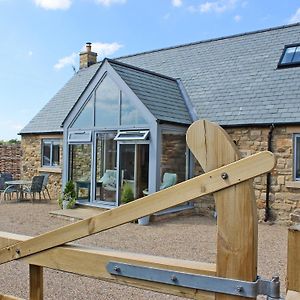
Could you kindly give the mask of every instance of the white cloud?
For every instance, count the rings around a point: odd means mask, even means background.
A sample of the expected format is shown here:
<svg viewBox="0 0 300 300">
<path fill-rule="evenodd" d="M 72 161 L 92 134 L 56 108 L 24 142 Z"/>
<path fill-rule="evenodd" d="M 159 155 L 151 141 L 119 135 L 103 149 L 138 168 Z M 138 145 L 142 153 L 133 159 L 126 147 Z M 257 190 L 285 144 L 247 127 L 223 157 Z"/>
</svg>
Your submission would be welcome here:
<svg viewBox="0 0 300 300">
<path fill-rule="evenodd" d="M 298 8 L 294 15 L 293 14 L 289 20 L 289 23 L 295 23 L 300 22 L 300 8 Z"/>
<path fill-rule="evenodd" d="M 116 42 L 110 43 L 93 42 L 92 45 L 92 51 L 97 53 L 98 54 L 98 58 L 102 59 L 103 58 L 113 54 L 121 48 L 124 46 Z M 85 51 L 85 45 L 82 49 L 82 51 Z"/>
<path fill-rule="evenodd" d="M 172 4 L 174 7 L 178 7 L 182 6 L 183 3 L 182 0 L 172 0 Z"/>
<path fill-rule="evenodd" d="M 236 4 L 238 0 L 218 0 L 216 1 L 208 1 L 197 6 L 192 5 L 188 7 L 188 10 L 191 12 L 210 13 L 210 12 L 219 13 L 224 13 L 224 12 L 235 8 Z"/>
<path fill-rule="evenodd" d="M 72 3 L 72 1 L 70 0 L 34 0 L 34 1 L 36 5 L 48 10 L 53 10 L 60 9 L 64 10 L 69 9 Z"/>
<path fill-rule="evenodd" d="M 78 54 L 74 52 L 71 55 L 64 57 L 60 59 L 59 60 L 54 66 L 55 69 L 59 70 L 63 68 L 68 65 L 74 65 L 75 63 L 75 59 L 78 58 Z"/>
<path fill-rule="evenodd" d="M 240 22 L 242 17 L 240 15 L 236 15 L 235 14 L 234 19 L 236 22 Z"/>
<path fill-rule="evenodd" d="M 124 46 L 116 42 L 111 43 L 107 43 L 95 42 L 93 43 L 92 44 L 92 51 L 97 53 L 98 55 L 98 59 L 103 59 L 103 58 L 113 54 L 121 48 Z M 54 65 L 54 69 L 59 70 L 67 66 L 77 65 L 79 61 L 79 53 L 74 52 L 68 56 L 62 58 L 58 60 L 58 62 Z M 86 47 L 84 45 L 81 50 L 82 52 L 86 51 Z"/>
<path fill-rule="evenodd" d="M 96 2 L 97 3 L 104 6 L 108 6 L 106 7 L 110 6 L 114 4 L 124 4 L 128 1 L 126 0 L 95 0 Z"/>
</svg>

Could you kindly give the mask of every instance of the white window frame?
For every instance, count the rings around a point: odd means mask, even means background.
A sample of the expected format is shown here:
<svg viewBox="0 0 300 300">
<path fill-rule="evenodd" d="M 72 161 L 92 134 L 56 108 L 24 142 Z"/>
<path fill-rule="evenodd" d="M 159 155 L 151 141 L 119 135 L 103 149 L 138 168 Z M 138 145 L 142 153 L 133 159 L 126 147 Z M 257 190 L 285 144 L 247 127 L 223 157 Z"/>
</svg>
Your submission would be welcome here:
<svg viewBox="0 0 300 300">
<path fill-rule="evenodd" d="M 61 164 L 60 156 L 61 152 L 61 148 L 62 140 L 60 139 L 49 139 L 45 138 L 47 139 L 42 139 L 41 148 L 41 166 L 44 167 L 52 167 L 54 168 L 60 166 Z M 50 164 L 48 165 L 44 164 L 44 145 L 50 145 Z M 59 147 L 59 163 L 58 165 L 54 165 L 53 162 L 53 146 L 55 146 L 58 145 Z"/>
<path fill-rule="evenodd" d="M 149 130 L 145 130 L 141 131 L 119 131 L 114 139 L 116 141 L 127 141 L 132 140 L 130 141 L 139 140 L 145 140 L 148 138 L 149 134 Z M 135 134 L 137 135 L 134 135 Z"/>
<path fill-rule="evenodd" d="M 293 161 L 293 176 L 295 181 L 300 181 L 300 177 L 297 177 L 296 171 L 297 167 L 297 162 L 300 161 L 300 155 L 297 158 L 297 139 L 300 139 L 300 133 L 296 134 L 294 134 L 293 143 L 294 158 Z M 298 152 L 300 153 L 300 151 Z"/>
</svg>

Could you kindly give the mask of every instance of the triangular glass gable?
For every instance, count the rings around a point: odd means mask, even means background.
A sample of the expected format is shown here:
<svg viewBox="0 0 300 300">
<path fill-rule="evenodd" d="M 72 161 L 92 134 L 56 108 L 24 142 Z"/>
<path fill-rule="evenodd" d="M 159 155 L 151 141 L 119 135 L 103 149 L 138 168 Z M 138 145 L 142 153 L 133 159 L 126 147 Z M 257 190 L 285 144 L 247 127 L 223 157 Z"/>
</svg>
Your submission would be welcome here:
<svg viewBox="0 0 300 300">
<path fill-rule="evenodd" d="M 100 84 L 96 91 L 95 110 L 96 108 L 95 117 L 96 117 L 95 124 L 96 127 L 114 127 L 119 125 L 120 90 L 118 87 L 107 75 Z"/>
<path fill-rule="evenodd" d="M 90 97 L 90 98 L 87 102 L 82 110 L 75 120 L 72 126 L 71 125 L 72 128 L 81 129 L 86 128 L 84 129 L 90 128 L 94 126 L 93 117 L 93 97 Z"/>
<path fill-rule="evenodd" d="M 121 109 L 121 116 L 120 121 L 121 119 L 121 125 L 140 125 L 147 124 L 147 123 L 140 112 L 137 108 L 133 106 L 129 98 L 126 94 L 122 92 Z"/>
<path fill-rule="evenodd" d="M 125 126 L 132 126 L 136 127 L 139 125 L 146 125 L 147 123 L 139 109 L 134 106 L 133 102 L 127 94 L 120 90 L 121 89 L 117 85 L 107 74 L 93 93 L 75 120 L 71 128 L 78 129 L 90 129 L 94 127 L 97 128 L 115 128 Z M 94 120 L 94 115 L 95 117 L 95 123 Z"/>
</svg>

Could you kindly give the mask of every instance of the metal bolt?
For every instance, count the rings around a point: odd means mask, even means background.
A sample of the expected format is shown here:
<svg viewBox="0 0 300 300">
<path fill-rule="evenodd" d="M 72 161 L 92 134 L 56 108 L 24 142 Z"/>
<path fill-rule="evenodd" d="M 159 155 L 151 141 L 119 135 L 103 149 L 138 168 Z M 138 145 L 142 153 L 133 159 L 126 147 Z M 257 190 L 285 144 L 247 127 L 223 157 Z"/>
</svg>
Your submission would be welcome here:
<svg viewBox="0 0 300 300">
<path fill-rule="evenodd" d="M 224 180 L 228 179 L 228 174 L 225 172 L 224 171 L 221 175 L 221 178 Z"/>
<path fill-rule="evenodd" d="M 20 255 L 21 252 L 20 249 L 16 249 L 16 254 L 19 255 Z"/>
<path fill-rule="evenodd" d="M 171 276 L 171 281 L 176 282 L 178 281 L 177 277 L 174 275 Z"/>
<path fill-rule="evenodd" d="M 120 273 L 121 271 L 120 267 L 116 266 L 114 266 L 114 271 L 117 271 L 115 272 Z"/>
<path fill-rule="evenodd" d="M 243 288 L 242 286 L 237 286 L 236 290 L 238 293 L 242 293 L 244 289 Z"/>
<path fill-rule="evenodd" d="M 279 282 L 279 276 L 273 276 L 272 278 L 272 282 Z"/>
</svg>

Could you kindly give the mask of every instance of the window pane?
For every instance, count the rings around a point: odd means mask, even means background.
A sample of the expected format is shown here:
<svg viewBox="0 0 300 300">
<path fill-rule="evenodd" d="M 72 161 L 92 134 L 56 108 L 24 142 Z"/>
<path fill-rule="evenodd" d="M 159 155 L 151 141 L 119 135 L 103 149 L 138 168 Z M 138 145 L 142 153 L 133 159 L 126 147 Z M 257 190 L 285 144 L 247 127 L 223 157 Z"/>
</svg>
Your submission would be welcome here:
<svg viewBox="0 0 300 300">
<path fill-rule="evenodd" d="M 181 133 L 171 132 L 164 132 L 162 135 L 162 144 L 161 167 L 161 172 L 162 184 L 164 184 L 164 179 L 167 181 L 171 181 L 173 176 L 169 175 L 166 177 L 165 173 L 175 174 L 177 178 L 177 182 L 183 182 L 186 178 L 186 141 L 185 134 Z"/>
<path fill-rule="evenodd" d="M 96 91 L 96 127 L 111 127 L 119 125 L 119 100 L 120 92 L 116 84 L 107 76 L 106 76 Z"/>
<path fill-rule="evenodd" d="M 97 157 L 96 162 L 97 163 L 96 168 L 96 200 L 100 200 L 115 203 L 116 199 L 117 180 L 117 173 L 116 169 L 117 163 L 117 143 L 114 139 L 116 132 L 112 132 L 106 133 L 97 134 L 97 146 L 96 153 Z"/>
<path fill-rule="evenodd" d="M 296 155 L 295 157 L 296 161 L 295 166 L 295 173 L 296 179 L 300 179 L 300 137 L 296 137 L 296 141 L 295 145 L 296 147 L 295 151 Z"/>
<path fill-rule="evenodd" d="M 126 94 L 122 93 L 121 112 L 121 125 L 134 125 L 147 124 L 147 123 L 138 110 L 138 109 L 133 106 L 130 101 Z"/>
<path fill-rule="evenodd" d="M 59 160 L 60 156 L 60 148 L 59 144 L 53 144 L 52 149 L 52 166 L 58 166 L 60 162 Z"/>
<path fill-rule="evenodd" d="M 51 144 L 52 143 L 43 143 L 43 149 L 42 154 L 43 152 L 42 165 L 45 166 L 49 166 L 51 165 L 50 162 L 51 145 Z"/>
<path fill-rule="evenodd" d="M 77 199 L 90 199 L 90 191 L 91 169 L 91 144 L 79 144 L 77 145 L 71 145 L 70 148 L 69 164 L 70 170 L 70 179 L 74 181 L 76 189 Z"/>
<path fill-rule="evenodd" d="M 79 115 L 71 127 L 74 128 L 80 129 L 85 128 L 89 128 L 93 127 L 93 96 L 86 104 L 82 111 L 81 111 Z"/>
<path fill-rule="evenodd" d="M 295 54 L 296 47 L 289 47 L 291 48 L 287 48 L 284 55 L 282 60 L 281 62 L 282 64 L 287 63 L 291 63 L 293 58 L 294 52 Z"/>
<path fill-rule="evenodd" d="M 293 62 L 300 62 L 300 47 L 298 46 L 295 52 L 294 59 L 293 57 Z"/>
</svg>

